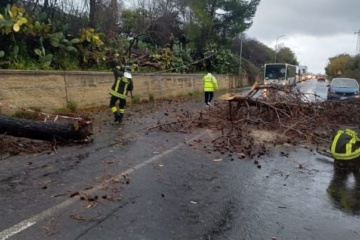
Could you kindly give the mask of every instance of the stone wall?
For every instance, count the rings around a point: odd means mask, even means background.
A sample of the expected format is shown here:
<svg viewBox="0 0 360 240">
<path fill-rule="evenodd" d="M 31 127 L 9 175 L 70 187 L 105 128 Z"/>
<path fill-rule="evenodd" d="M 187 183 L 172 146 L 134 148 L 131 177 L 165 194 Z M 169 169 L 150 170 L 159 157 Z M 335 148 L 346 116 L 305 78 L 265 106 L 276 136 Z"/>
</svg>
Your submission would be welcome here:
<svg viewBox="0 0 360 240">
<path fill-rule="evenodd" d="M 2 70 L 0 71 L 0 106 L 5 103 L 17 108 L 37 108 L 43 111 L 52 111 L 66 107 L 69 102 L 75 102 L 79 108 L 95 107 L 108 105 L 110 96 L 108 93 L 114 79 L 112 72 L 96 72 L 74 71 L 69 72 L 53 71 Z M 137 99 L 162 98 L 173 97 L 203 91 L 202 74 L 133 74 L 134 86 L 133 94 Z M 238 87 L 238 77 L 229 75 L 215 75 L 217 79 L 220 90 L 232 89 Z M 244 78 L 240 86 L 246 86 L 249 84 Z"/>
</svg>

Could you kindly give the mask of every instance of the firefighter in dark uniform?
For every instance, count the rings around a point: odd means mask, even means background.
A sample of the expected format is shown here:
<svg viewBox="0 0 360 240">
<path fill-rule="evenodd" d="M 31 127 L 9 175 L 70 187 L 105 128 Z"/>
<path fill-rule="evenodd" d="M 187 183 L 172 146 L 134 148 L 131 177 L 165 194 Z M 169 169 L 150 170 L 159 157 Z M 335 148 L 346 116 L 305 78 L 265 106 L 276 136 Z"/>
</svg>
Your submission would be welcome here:
<svg viewBox="0 0 360 240">
<path fill-rule="evenodd" d="M 132 91 L 133 89 L 133 83 L 131 73 L 131 67 L 129 66 L 123 67 L 125 66 L 119 65 L 121 66 L 116 66 L 114 70 L 113 71 L 115 80 L 111 88 L 110 92 L 109 92 L 111 96 L 110 101 L 110 108 L 112 112 L 114 115 L 114 122 L 122 123 L 124 113 L 125 113 L 126 100 L 128 91 Z M 117 109 L 116 104 L 118 100 L 119 102 L 119 106 Z"/>
<path fill-rule="evenodd" d="M 334 158 L 334 174 L 327 191 L 329 197 L 334 204 L 334 206 L 347 213 L 356 214 L 360 214 L 360 141 L 360 128 L 344 128 L 339 130 L 338 130 L 334 137 L 333 137 L 330 149 L 332 157 Z M 355 182 L 353 186 L 348 186 L 348 176 L 353 173 Z"/>
</svg>

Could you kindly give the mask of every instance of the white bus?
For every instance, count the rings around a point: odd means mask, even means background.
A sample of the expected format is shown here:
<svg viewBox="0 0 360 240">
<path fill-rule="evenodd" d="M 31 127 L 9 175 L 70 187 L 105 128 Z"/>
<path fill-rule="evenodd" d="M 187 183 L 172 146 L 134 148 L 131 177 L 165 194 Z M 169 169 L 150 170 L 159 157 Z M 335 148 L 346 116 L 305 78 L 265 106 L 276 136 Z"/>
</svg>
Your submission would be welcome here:
<svg viewBox="0 0 360 240">
<path fill-rule="evenodd" d="M 297 70 L 298 72 L 298 66 L 293 65 L 285 63 L 269 63 L 264 65 L 264 84 L 266 85 L 270 85 L 272 84 L 278 86 L 295 86 L 298 80 L 299 75 L 298 77 Z"/>
</svg>

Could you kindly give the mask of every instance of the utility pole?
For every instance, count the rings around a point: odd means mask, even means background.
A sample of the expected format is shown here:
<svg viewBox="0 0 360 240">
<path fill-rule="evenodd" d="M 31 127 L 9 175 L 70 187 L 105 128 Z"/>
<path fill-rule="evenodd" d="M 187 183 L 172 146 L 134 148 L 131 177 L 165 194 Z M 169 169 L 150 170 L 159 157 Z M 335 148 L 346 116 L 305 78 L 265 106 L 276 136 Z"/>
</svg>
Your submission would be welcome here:
<svg viewBox="0 0 360 240">
<path fill-rule="evenodd" d="M 353 34 L 357 34 L 358 35 L 357 39 L 356 54 L 356 55 L 360 54 L 360 30 L 356 32 Z"/>
</svg>

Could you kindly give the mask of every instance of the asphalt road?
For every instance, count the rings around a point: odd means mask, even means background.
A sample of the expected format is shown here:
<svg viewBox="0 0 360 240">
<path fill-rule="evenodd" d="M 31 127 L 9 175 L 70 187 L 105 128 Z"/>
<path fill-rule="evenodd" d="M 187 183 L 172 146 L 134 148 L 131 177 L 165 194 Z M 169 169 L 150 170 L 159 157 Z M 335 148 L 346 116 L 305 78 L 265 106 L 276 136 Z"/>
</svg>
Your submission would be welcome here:
<svg viewBox="0 0 360 240">
<path fill-rule="evenodd" d="M 1 160 L 0 181 L 0 239 L 95 239 L 153 240 L 232 239 L 256 240 L 271 239 L 317 239 L 360 239 L 360 180 L 351 175 L 339 177 L 334 176 L 332 160 L 316 152 L 316 146 L 302 145 L 295 146 L 286 144 L 270 146 L 267 154 L 250 159 L 243 159 L 235 153 L 213 151 L 210 143 L 217 135 L 210 130 L 200 128 L 188 134 L 162 131 L 153 128 L 164 116 L 164 108 L 180 111 L 187 107 L 194 110 L 204 108 L 202 101 L 196 101 L 183 103 L 170 102 L 161 106 L 149 105 L 136 116 L 129 107 L 127 120 L 123 126 L 107 124 L 113 118 L 106 112 L 98 114 L 93 143 L 79 146 L 62 147 L 55 152 L 21 155 Z M 326 83 L 311 80 L 297 84 L 303 91 L 320 95 L 326 94 Z M 272 137 L 267 133 L 259 132 L 259 136 Z"/>
</svg>

